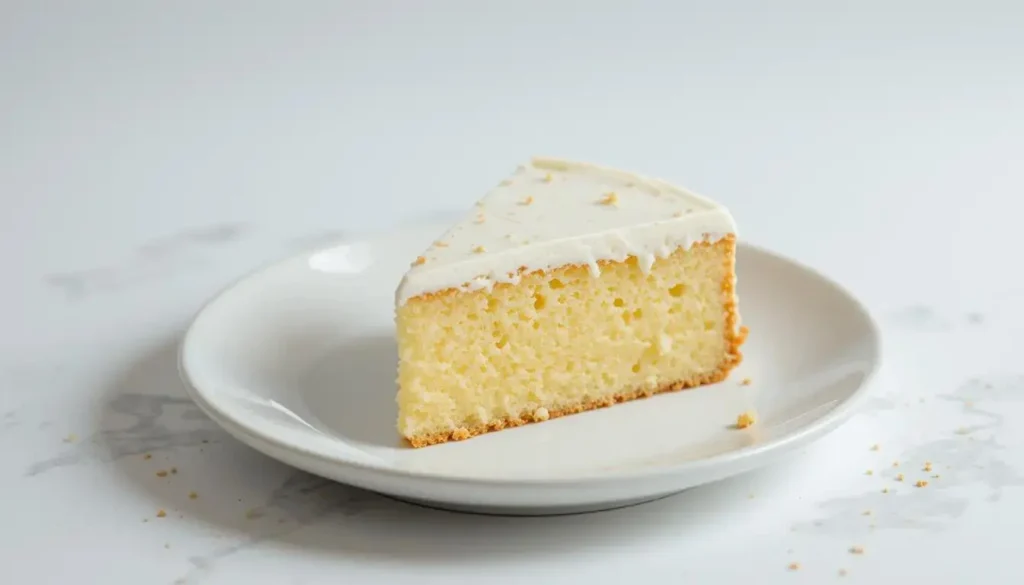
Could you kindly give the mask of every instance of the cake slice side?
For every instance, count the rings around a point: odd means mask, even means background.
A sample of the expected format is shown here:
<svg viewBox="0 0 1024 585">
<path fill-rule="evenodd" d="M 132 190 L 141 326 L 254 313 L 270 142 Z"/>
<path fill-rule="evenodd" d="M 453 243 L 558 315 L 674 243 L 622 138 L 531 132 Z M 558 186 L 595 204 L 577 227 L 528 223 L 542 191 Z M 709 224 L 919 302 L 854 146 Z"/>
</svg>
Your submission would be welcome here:
<svg viewBox="0 0 1024 585">
<path fill-rule="evenodd" d="M 416 448 L 562 416 L 656 394 L 721 381 L 740 361 L 744 333 L 740 327 L 735 294 L 735 236 L 729 233 L 717 239 L 707 238 L 650 261 L 633 255 L 622 261 L 599 261 L 596 276 L 593 266 L 570 264 L 547 270 L 522 271 L 515 283 L 499 283 L 487 290 L 446 289 L 410 298 L 396 309 L 399 354 L 398 432 Z"/>
</svg>

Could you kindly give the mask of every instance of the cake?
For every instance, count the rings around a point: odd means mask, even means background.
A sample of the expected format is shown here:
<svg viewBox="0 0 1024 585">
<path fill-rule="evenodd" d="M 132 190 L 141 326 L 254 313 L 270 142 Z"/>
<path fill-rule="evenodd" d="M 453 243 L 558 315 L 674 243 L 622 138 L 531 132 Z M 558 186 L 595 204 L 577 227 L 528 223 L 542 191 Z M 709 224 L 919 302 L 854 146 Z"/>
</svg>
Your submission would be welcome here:
<svg viewBox="0 0 1024 585">
<path fill-rule="evenodd" d="M 745 329 L 740 327 L 735 290 L 736 227 L 732 216 L 722 205 L 660 180 L 589 164 L 535 157 L 490 191 L 463 220 L 442 235 L 414 261 L 396 291 L 396 330 L 398 349 L 398 432 L 414 447 L 422 447 L 599 408 L 652 395 L 722 381 L 740 361 Z"/>
</svg>

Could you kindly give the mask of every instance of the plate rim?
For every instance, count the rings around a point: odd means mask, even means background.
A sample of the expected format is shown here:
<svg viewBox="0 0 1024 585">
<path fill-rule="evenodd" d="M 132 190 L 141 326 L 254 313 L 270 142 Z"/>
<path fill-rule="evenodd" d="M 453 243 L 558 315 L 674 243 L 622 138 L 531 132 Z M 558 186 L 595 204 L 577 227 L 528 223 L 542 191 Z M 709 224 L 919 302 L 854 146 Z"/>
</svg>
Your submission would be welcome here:
<svg viewBox="0 0 1024 585">
<path fill-rule="evenodd" d="M 806 426 L 776 439 L 700 459 L 630 470 L 619 470 L 562 477 L 534 478 L 493 478 L 454 475 L 418 470 L 399 469 L 391 466 L 329 456 L 280 439 L 275 435 L 261 432 L 206 399 L 188 364 L 189 347 L 196 345 L 196 328 L 226 295 L 267 273 L 316 254 L 343 245 L 369 241 L 379 241 L 389 233 L 399 230 L 400 226 L 341 238 L 328 245 L 322 245 L 267 262 L 239 276 L 210 296 L 195 313 L 178 345 L 177 369 L 188 395 L 204 413 L 231 435 L 250 447 L 279 460 L 254 443 L 265 442 L 280 450 L 348 471 L 397 480 L 427 481 L 437 483 L 512 488 L 566 487 L 583 483 L 589 485 L 620 485 L 625 482 L 650 482 L 698 473 L 709 468 L 717 468 L 760 456 L 788 453 L 794 444 L 803 444 L 804 440 L 829 433 L 852 415 L 871 388 L 881 369 L 883 357 L 881 328 L 870 310 L 849 289 L 812 267 L 762 246 L 743 240 L 737 241 L 737 249 L 744 248 L 799 268 L 844 298 L 857 313 L 867 327 L 871 345 L 870 357 L 863 379 L 851 395 L 822 416 Z M 431 225 L 438 222 L 424 222 Z"/>
</svg>

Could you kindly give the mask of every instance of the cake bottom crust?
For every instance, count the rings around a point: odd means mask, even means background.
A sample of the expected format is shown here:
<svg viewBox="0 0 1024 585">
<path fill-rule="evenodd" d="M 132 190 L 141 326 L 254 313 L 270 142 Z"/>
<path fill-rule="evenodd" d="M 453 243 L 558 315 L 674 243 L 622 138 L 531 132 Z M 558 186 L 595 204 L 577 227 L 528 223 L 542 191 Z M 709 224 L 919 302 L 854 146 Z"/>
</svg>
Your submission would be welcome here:
<svg viewBox="0 0 1024 585">
<path fill-rule="evenodd" d="M 611 406 L 615 404 L 649 397 L 658 394 L 692 388 L 719 382 L 726 379 L 731 370 L 742 362 L 742 354 L 739 350 L 747 335 L 747 329 L 742 327 L 738 335 L 731 339 L 726 359 L 715 371 L 688 379 L 681 380 L 653 389 L 644 389 L 619 393 L 599 399 L 586 401 L 558 409 L 548 409 L 546 417 L 538 417 L 532 412 L 524 412 L 517 418 L 508 417 L 471 427 L 462 427 L 445 431 L 405 438 L 414 449 L 452 441 L 459 441 L 483 434 L 587 411 Z"/>
</svg>

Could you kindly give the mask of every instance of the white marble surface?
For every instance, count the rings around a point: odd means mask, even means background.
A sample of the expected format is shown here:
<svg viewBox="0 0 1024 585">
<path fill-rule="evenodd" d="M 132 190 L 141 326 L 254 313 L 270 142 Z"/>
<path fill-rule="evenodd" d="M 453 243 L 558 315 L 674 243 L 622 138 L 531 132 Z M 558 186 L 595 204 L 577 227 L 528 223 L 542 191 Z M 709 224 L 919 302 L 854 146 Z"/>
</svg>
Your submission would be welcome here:
<svg viewBox="0 0 1024 585">
<path fill-rule="evenodd" d="M 4 490 L 0 551 L 5 583 L 216 584 L 621 582 L 670 583 L 877 583 L 905 581 L 952 585 L 978 577 L 1011 582 L 1024 576 L 1017 554 L 1024 503 L 1024 389 L 1024 369 L 1015 353 L 1024 327 L 1024 277 L 1016 268 L 1024 203 L 1024 9 L 1014 2 L 778 2 L 620 2 L 388 2 L 95 2 L 6 2 L 0 5 L 0 252 L 8 284 L 0 290 L 0 476 Z M 477 518 L 415 508 L 298 473 L 230 440 L 187 401 L 175 371 L 175 343 L 197 306 L 226 283 L 254 267 L 341 234 L 392 226 L 466 205 L 521 159 L 534 153 L 578 158 L 660 175 L 722 200 L 733 210 L 746 238 L 802 260 L 848 285 L 877 313 L 885 332 L 885 368 L 866 409 L 837 432 L 784 465 L 639 507 L 601 514 L 545 519 Z M 925 489 L 910 481 L 935 474 Z"/>
</svg>

